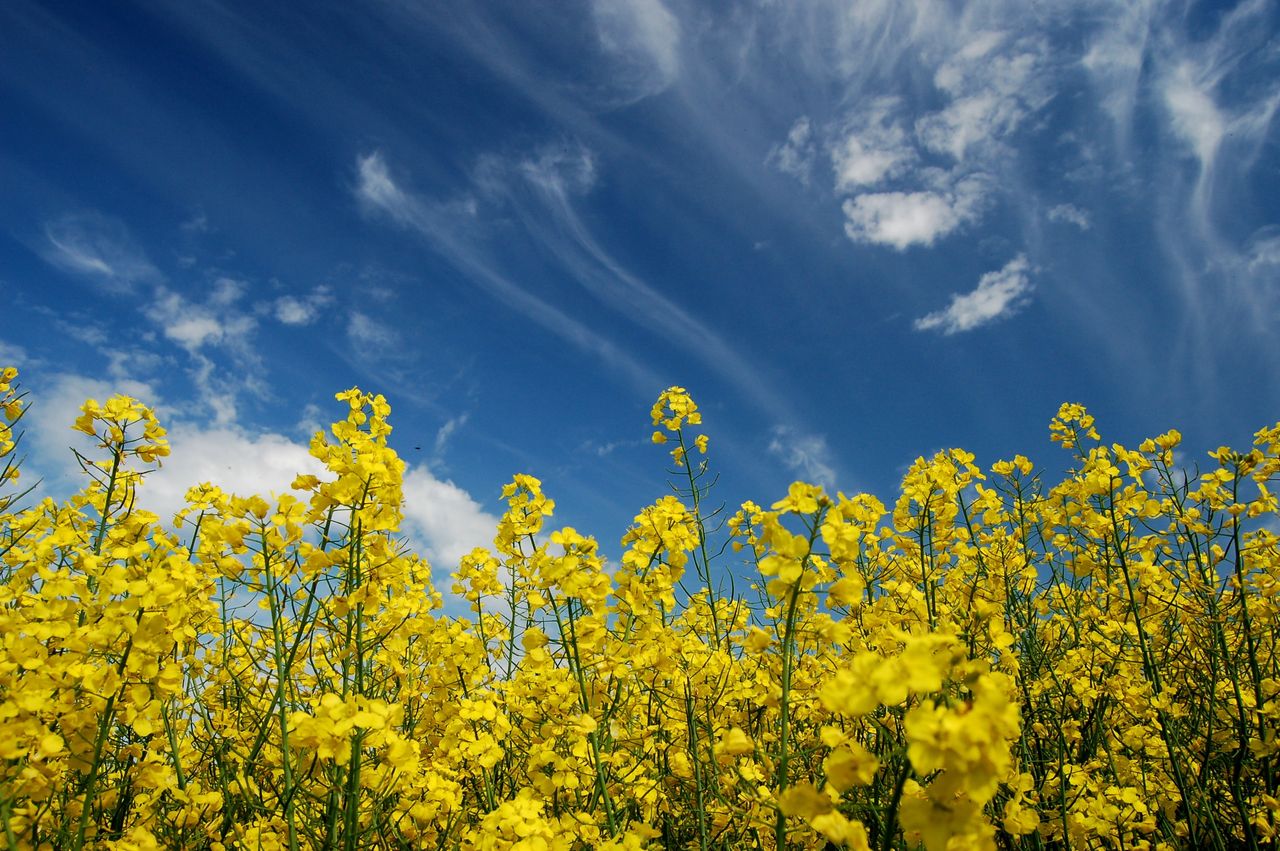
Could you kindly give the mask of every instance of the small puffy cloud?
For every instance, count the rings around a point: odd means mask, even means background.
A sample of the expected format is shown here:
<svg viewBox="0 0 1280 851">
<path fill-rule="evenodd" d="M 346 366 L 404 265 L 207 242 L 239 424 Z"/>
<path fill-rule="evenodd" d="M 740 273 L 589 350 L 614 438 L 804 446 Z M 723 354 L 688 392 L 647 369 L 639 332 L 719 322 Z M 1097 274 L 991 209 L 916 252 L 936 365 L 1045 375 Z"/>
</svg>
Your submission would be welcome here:
<svg viewBox="0 0 1280 851">
<path fill-rule="evenodd" d="M 807 482 L 820 485 L 828 489 L 834 487 L 836 478 L 830 450 L 825 438 L 820 435 L 804 434 L 789 426 L 777 426 L 773 431 L 773 436 L 768 447 L 769 452 L 779 458 L 790 471 Z"/>
<path fill-rule="evenodd" d="M 935 86 L 952 98 L 944 108 L 921 117 L 916 123 L 916 131 L 922 144 L 934 153 L 947 154 L 960 163 L 974 149 L 990 152 L 1017 130 L 1027 116 L 1048 102 L 1050 94 L 1045 81 L 1044 65 L 1050 50 L 1041 39 L 1031 38 L 1008 44 L 1004 33 L 980 30 L 935 72 Z"/>
<path fill-rule="evenodd" d="M 793 125 L 789 131 L 785 142 L 774 146 L 767 155 L 765 163 L 786 174 L 791 175 L 807 185 L 810 179 L 814 156 L 813 131 L 810 120 L 802 115 Z"/>
<path fill-rule="evenodd" d="M 870 98 L 856 96 L 885 88 L 857 87 L 843 119 L 822 127 L 799 126 L 769 154 L 768 165 L 807 176 L 814 146 L 830 156 L 834 192 L 841 197 L 846 233 L 854 242 L 894 247 L 929 246 L 963 226 L 979 221 L 990 206 L 988 199 L 1003 191 L 1003 184 L 988 176 L 1003 174 L 1010 144 L 1019 130 L 1053 98 L 1055 79 L 1048 40 L 1039 35 L 989 29 L 987 15 L 950 14 L 935 4 L 907 4 L 900 20 L 894 4 L 872 3 L 846 15 L 834 30 L 843 37 L 843 26 L 858 20 L 858 35 L 878 34 L 857 51 L 856 67 L 866 64 L 868 76 L 901 63 L 932 74 L 934 108 L 919 111 L 924 104 L 912 86 L 908 93 Z"/>
<path fill-rule="evenodd" d="M 421 546 L 433 567 L 433 580 L 439 589 L 447 590 L 446 576 L 456 568 L 460 557 L 476 547 L 491 546 L 498 520 L 496 516 L 484 511 L 480 504 L 466 491 L 452 482 L 437 479 L 424 467 L 413 467 L 406 473 L 403 486 L 406 531 L 413 542 Z"/>
<path fill-rule="evenodd" d="M 194 301 L 182 294 L 163 287 L 156 287 L 150 303 L 145 309 L 146 317 L 156 324 L 165 338 L 182 348 L 188 356 L 187 369 L 202 404 L 212 411 L 220 424 L 229 425 L 235 422 L 237 415 L 237 398 L 245 390 L 262 395 L 265 387 L 260 378 L 264 369 L 253 339 L 258 320 L 237 303 L 248 287 L 244 283 L 228 278 L 220 278 L 209 286 L 201 301 Z M 234 364 L 230 368 L 220 359 L 228 355 Z"/>
<path fill-rule="evenodd" d="M 293 326 L 304 326 L 313 323 L 319 316 L 321 310 L 334 300 L 329 287 L 321 286 L 304 296 L 287 295 L 276 299 L 271 305 L 271 311 L 275 318 L 283 324 Z"/>
<path fill-rule="evenodd" d="M 842 136 L 833 144 L 830 154 L 836 180 L 836 191 L 850 192 L 877 184 L 900 175 L 917 160 L 917 154 L 905 129 L 892 116 L 900 106 L 896 98 L 880 98 L 864 111 L 860 111 L 858 122 L 846 128 Z"/>
<path fill-rule="evenodd" d="M 255 319 L 234 307 L 244 289 L 243 283 L 223 277 L 214 283 L 204 303 L 197 303 L 174 291 L 159 286 L 147 311 L 148 317 L 159 326 L 164 336 L 193 354 L 208 346 L 225 345 L 243 349 L 256 325 Z"/>
<path fill-rule="evenodd" d="M 117 288 L 127 288 L 135 282 L 159 279 L 160 275 L 141 249 L 135 245 L 125 225 L 118 220 L 96 213 L 67 214 L 44 225 L 45 244 L 40 251 L 45 260 L 56 267 L 72 273 L 95 278 Z"/>
<path fill-rule="evenodd" d="M 223 337 L 223 326 L 213 317 L 196 315 L 176 318 L 164 326 L 165 336 L 190 350 L 196 350 L 207 344 L 220 342 Z"/>
<path fill-rule="evenodd" d="M 1090 230 L 1093 224 L 1087 212 L 1079 207 L 1068 203 L 1063 203 L 1050 208 L 1047 213 L 1048 220 L 1057 223 L 1064 223 L 1073 225 L 1084 231 Z"/>
<path fill-rule="evenodd" d="M 274 307 L 275 316 L 282 323 L 288 325 L 305 325 L 313 321 L 317 314 L 316 310 L 309 304 L 293 296 L 284 296 L 277 300 Z"/>
<path fill-rule="evenodd" d="M 929 314 L 916 320 L 914 326 L 918 331 L 938 330 L 947 335 L 969 331 L 1002 317 L 1012 315 L 1024 304 L 1031 287 L 1029 276 L 1030 266 L 1025 255 L 1019 255 L 998 271 L 988 272 L 982 276 L 976 289 L 968 293 L 952 295 L 950 304 L 946 309 Z"/>
<path fill-rule="evenodd" d="M 235 304 L 249 288 L 246 282 L 227 277 L 221 277 L 215 280 L 209 291 L 207 302 L 212 306 L 219 308 L 228 308 Z"/>
<path fill-rule="evenodd" d="M 931 246 L 936 240 L 977 219 L 982 212 L 985 184 L 978 178 L 965 178 L 952 189 L 933 189 L 924 191 L 868 193 L 846 200 L 843 205 L 846 235 L 855 242 L 888 245 L 900 251 L 914 245 Z"/>
</svg>

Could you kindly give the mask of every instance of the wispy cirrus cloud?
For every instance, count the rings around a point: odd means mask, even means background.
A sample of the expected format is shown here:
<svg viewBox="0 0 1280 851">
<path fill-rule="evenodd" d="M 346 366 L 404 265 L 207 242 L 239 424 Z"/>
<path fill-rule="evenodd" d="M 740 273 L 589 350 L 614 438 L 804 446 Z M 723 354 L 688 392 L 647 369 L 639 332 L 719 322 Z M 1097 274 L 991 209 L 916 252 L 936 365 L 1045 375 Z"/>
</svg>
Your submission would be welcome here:
<svg viewBox="0 0 1280 851">
<path fill-rule="evenodd" d="M 469 198 L 453 203 L 431 201 L 403 189 L 393 178 L 381 153 L 376 151 L 356 157 L 357 180 L 353 193 L 367 214 L 387 217 L 395 224 L 427 240 L 428 244 L 473 281 L 500 301 L 570 343 L 596 355 L 624 372 L 639 385 L 651 386 L 656 382 L 647 370 L 615 344 L 544 300 L 531 294 L 498 269 L 480 243 L 462 224 L 474 214 L 474 200 Z"/>
<path fill-rule="evenodd" d="M 115 289 L 126 290 L 136 283 L 158 281 L 161 276 L 141 248 L 137 246 L 124 223 L 117 219 L 94 212 L 68 213 L 45 223 L 43 229 L 44 243 L 40 248 L 40 255 L 52 265 L 67 272 L 92 278 Z"/>
<path fill-rule="evenodd" d="M 349 342 L 361 357 L 366 360 L 375 360 L 382 356 L 395 351 L 400 347 L 401 339 L 399 332 L 392 326 L 362 311 L 356 310 L 351 312 L 346 325 L 346 335 Z"/>
<path fill-rule="evenodd" d="M 621 103 L 631 103 L 664 91 L 676 81 L 680 72 L 681 24 L 661 0 L 592 0 L 591 7 L 597 38 L 604 53 L 613 61 L 608 83 Z"/>
<path fill-rule="evenodd" d="M 589 189 L 595 177 L 595 159 L 590 150 L 578 145 L 548 147 L 517 163 L 516 170 L 525 177 L 539 203 L 529 206 L 518 193 L 506 193 L 506 202 L 520 213 L 524 225 L 544 249 L 550 251 L 575 282 L 603 305 L 650 332 L 661 336 L 666 344 L 688 351 L 744 395 L 776 418 L 782 418 L 787 408 L 777 393 L 761 380 L 761 374 L 744 354 L 730 346 L 720 334 L 692 314 L 690 310 L 623 265 L 588 226 L 578 211 L 578 199 Z"/>
<path fill-rule="evenodd" d="M 1020 254 L 999 270 L 982 275 L 976 288 L 968 293 L 953 294 L 947 308 L 927 315 L 916 320 L 913 327 L 920 331 L 939 331 L 946 335 L 969 331 L 1002 318 L 1010 316 L 1023 306 L 1031 289 L 1029 261 Z"/>
<path fill-rule="evenodd" d="M 1162 255 L 1164 272 L 1150 283 L 1176 309 L 1183 329 L 1170 355 L 1210 399 L 1221 384 L 1220 365 L 1235 358 L 1237 351 L 1268 336 L 1280 311 L 1273 274 L 1256 275 L 1255 252 L 1271 226 L 1258 159 L 1275 135 L 1275 116 L 1280 103 L 1280 53 L 1274 49 L 1275 6 L 1266 0 L 1244 0 L 1210 18 L 1171 14 L 1167 3 L 1137 3 L 1132 10 L 1114 12 L 1115 28 L 1099 27 L 1090 39 L 1085 67 L 1092 87 L 1104 96 L 1113 128 L 1114 157 L 1147 186 L 1146 205 L 1156 248 Z M 1225 346 L 1220 329 L 1232 326 L 1261 336 L 1236 336 Z M 1275 378 L 1274 359 L 1259 359 Z"/>
<path fill-rule="evenodd" d="M 595 155 L 579 143 L 562 143 L 539 147 L 523 157 L 483 157 L 476 171 L 476 189 L 485 203 L 518 216 L 527 233 L 568 273 L 568 279 L 618 316 L 662 337 L 667 342 L 690 352 L 777 418 L 786 408 L 745 357 L 682 306 L 620 263 L 585 223 L 576 206 L 598 179 Z M 380 153 L 360 157 L 357 196 L 368 211 L 385 214 L 398 224 L 419 233 L 466 274 L 497 297 L 521 307 L 547 329 L 588 350 L 594 350 L 639 379 L 648 370 L 604 338 L 588 330 L 566 314 L 524 290 L 498 270 L 498 254 L 475 235 L 458 227 L 459 219 L 474 221 L 479 209 L 476 199 L 450 204 L 433 203 L 405 191 L 392 178 Z M 658 383 L 648 379 L 647 389 Z"/>
<path fill-rule="evenodd" d="M 444 452 L 452 436 L 467 423 L 469 416 L 466 412 L 461 414 L 451 417 L 438 429 L 435 437 L 433 449 L 433 457 L 438 463 L 443 457 Z"/>
<path fill-rule="evenodd" d="M 807 482 L 831 489 L 835 487 L 837 478 L 831 451 L 825 436 L 802 432 L 792 426 L 778 426 L 774 430 L 767 450 L 780 460 L 787 469 Z"/>
<path fill-rule="evenodd" d="M 1221 223 L 1229 197 L 1232 209 L 1239 208 L 1239 193 L 1247 192 L 1247 176 L 1255 166 L 1263 143 L 1271 133 L 1280 98 L 1280 53 L 1267 46 L 1275 5 L 1265 0 L 1243 0 L 1214 19 L 1212 27 L 1191 30 L 1184 16 L 1166 14 L 1168 4 L 1147 0 L 1143 2 L 1104 4 L 1109 18 L 1090 33 L 1082 67 L 1101 96 L 1114 128 L 1117 155 L 1126 159 L 1142 158 L 1153 163 L 1155 201 L 1166 248 L 1187 276 L 1182 282 L 1184 294 L 1192 297 L 1210 283 L 1218 266 L 1236 264 L 1241 258 L 1240 242 L 1222 238 Z M 1139 152 L 1132 141 L 1136 130 L 1149 119 L 1156 119 L 1155 148 L 1149 143 Z M 1147 94 L 1158 109 L 1145 113 L 1142 95 Z"/>
</svg>

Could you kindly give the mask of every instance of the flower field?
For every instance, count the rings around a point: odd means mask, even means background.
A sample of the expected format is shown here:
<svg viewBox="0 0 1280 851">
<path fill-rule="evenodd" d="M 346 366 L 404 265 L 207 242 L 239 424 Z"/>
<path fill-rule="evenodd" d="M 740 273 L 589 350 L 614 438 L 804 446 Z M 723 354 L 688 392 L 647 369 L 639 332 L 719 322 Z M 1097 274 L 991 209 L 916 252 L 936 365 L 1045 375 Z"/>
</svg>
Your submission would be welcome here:
<svg viewBox="0 0 1280 851">
<path fill-rule="evenodd" d="M 664 391 L 651 412 L 677 491 L 640 510 L 608 564 L 590 535 L 552 525 L 554 502 L 535 477 L 515 475 L 491 547 L 431 568 L 400 540 L 402 462 L 390 447 L 387 400 L 354 389 L 337 395 L 342 418 L 310 444 L 328 475 L 297 477 L 292 492 L 272 498 L 194 487 L 175 522 L 135 507 L 147 473 L 169 453 L 164 430 L 147 408 L 126 397 L 87 402 L 73 428 L 97 439 L 80 491 L 62 503 L 23 494 L 16 461 L 25 397 L 11 368 L 0 374 L 0 811 L 8 848 L 373 849 L 1012 849 L 1273 848 L 1280 814 L 1279 506 L 1270 488 L 1280 474 L 1280 424 L 1262 429 L 1242 452 L 1223 447 L 1191 472 L 1174 466 L 1180 435 L 1171 431 L 1130 448 L 1103 443 L 1084 408 L 1065 404 L 1049 427 L 1069 473 L 1050 481 L 1020 455 L 980 469 L 971 454 L 955 449 L 913 463 L 893 505 L 796 483 L 776 502 L 717 510 L 709 445 L 696 404 L 681 387 Z M 468 619 L 445 613 L 443 589 L 472 604 Z"/>
</svg>

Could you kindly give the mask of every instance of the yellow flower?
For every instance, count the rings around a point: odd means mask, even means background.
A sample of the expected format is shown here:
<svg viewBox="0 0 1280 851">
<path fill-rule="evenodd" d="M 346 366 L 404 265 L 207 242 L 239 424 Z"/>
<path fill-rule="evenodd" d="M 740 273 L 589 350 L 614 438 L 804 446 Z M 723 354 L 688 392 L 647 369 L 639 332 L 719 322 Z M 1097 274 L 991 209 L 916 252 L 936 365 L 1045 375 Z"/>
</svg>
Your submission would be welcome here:
<svg viewBox="0 0 1280 851">
<path fill-rule="evenodd" d="M 733 756 L 743 755 L 753 753 L 755 749 L 755 744 L 747 734 L 740 727 L 732 727 L 724 732 L 717 747 L 717 752 Z"/>
</svg>

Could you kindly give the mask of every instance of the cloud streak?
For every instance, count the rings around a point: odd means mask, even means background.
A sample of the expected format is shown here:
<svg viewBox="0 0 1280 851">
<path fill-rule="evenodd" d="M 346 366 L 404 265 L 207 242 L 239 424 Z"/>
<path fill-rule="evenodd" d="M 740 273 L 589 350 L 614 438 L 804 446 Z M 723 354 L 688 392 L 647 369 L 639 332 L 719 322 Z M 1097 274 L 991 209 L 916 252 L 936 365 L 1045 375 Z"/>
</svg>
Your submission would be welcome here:
<svg viewBox="0 0 1280 851">
<path fill-rule="evenodd" d="M 45 223 L 43 230 L 45 242 L 40 251 L 44 259 L 52 265 L 66 272 L 95 279 L 116 290 L 128 290 L 137 282 L 158 280 L 161 276 L 145 254 L 134 242 L 127 228 L 118 220 L 98 213 L 90 212 L 65 215 Z"/>
<path fill-rule="evenodd" d="M 576 208 L 577 198 L 590 190 L 597 178 L 594 155 L 582 146 L 570 144 L 544 147 L 527 157 L 511 160 L 489 157 L 483 161 L 478 178 L 478 189 L 517 214 L 525 228 L 582 289 L 614 313 L 694 355 L 738 391 L 777 418 L 784 416 L 787 406 L 761 380 L 759 372 L 712 329 L 622 265 L 586 226 Z M 375 152 L 358 159 L 360 179 L 355 193 L 368 210 L 383 212 L 399 224 L 427 238 L 432 246 L 493 295 L 523 307 L 527 314 L 549 330 L 580 347 L 598 354 L 639 381 L 648 393 L 657 383 L 640 363 L 569 316 L 525 291 L 495 268 L 486 251 L 447 222 L 458 217 L 459 205 L 437 205 L 406 192 L 392 179 L 381 155 Z"/>
<path fill-rule="evenodd" d="M 381 153 L 377 151 L 357 157 L 357 183 L 354 189 L 355 196 L 367 213 L 386 216 L 395 224 L 424 238 L 431 247 L 492 296 L 572 345 L 598 356 L 622 372 L 639 386 L 650 387 L 656 382 L 647 370 L 613 343 L 543 300 L 529 293 L 493 266 L 483 251 L 459 229 L 457 221 L 467 215 L 466 205 L 433 203 L 404 190 L 393 179 Z"/>
<path fill-rule="evenodd" d="M 760 374 L 741 353 L 731 348 L 720 335 L 624 266 L 603 245 L 581 219 L 574 199 L 591 185 L 580 179 L 583 174 L 595 174 L 591 152 L 578 148 L 555 149 L 520 163 L 520 170 L 535 189 L 541 206 L 521 209 L 524 225 L 537 236 L 541 245 L 551 251 L 580 286 L 617 314 L 664 338 L 667 343 L 686 350 L 773 417 L 782 419 L 787 409 L 781 398 L 762 382 Z M 519 199 L 513 195 L 508 198 L 519 208 Z"/>
<path fill-rule="evenodd" d="M 1024 255 L 1019 255 L 999 270 L 982 275 L 976 288 L 968 293 L 952 295 L 948 307 L 920 318 L 913 323 L 917 331 L 939 331 L 945 335 L 967 332 L 1013 314 L 1025 304 L 1031 288 L 1029 263 Z"/>
</svg>

